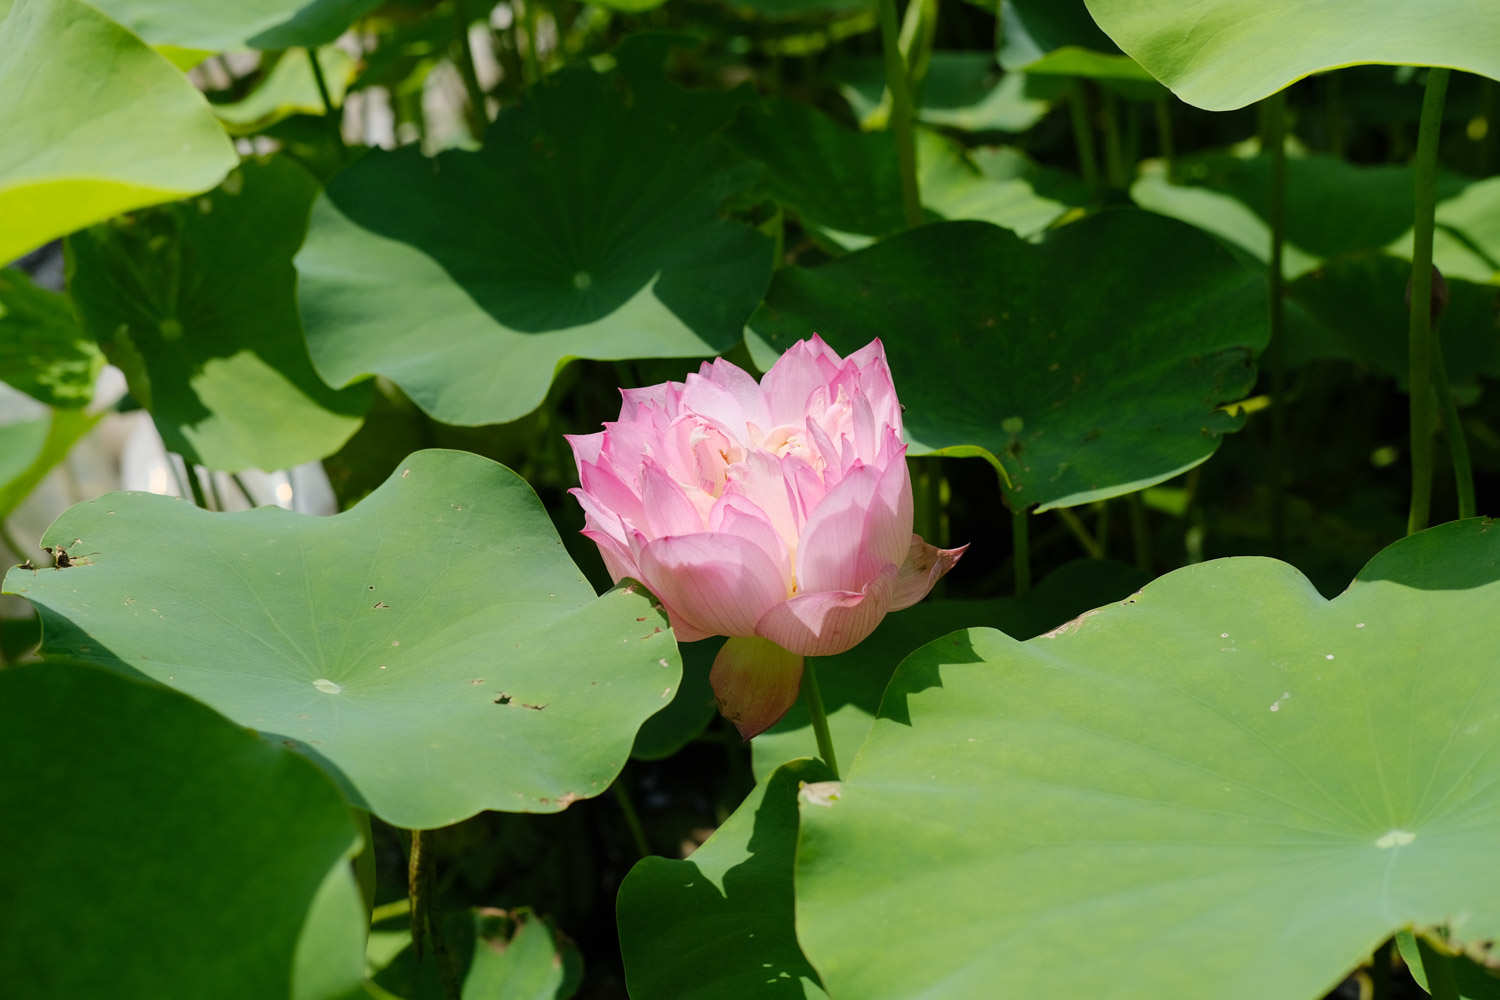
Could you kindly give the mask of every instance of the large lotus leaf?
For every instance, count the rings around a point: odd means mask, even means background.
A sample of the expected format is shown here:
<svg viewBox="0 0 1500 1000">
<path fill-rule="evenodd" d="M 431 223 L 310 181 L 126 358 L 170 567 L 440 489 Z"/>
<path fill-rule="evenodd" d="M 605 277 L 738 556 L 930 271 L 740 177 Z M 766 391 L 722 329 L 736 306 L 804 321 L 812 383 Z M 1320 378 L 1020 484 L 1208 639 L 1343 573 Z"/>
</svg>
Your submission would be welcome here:
<svg viewBox="0 0 1500 1000">
<path fill-rule="evenodd" d="M 796 214 L 806 227 L 836 249 L 856 249 L 869 245 L 875 238 L 905 229 L 897 162 L 890 132 L 859 132 L 843 127 L 809 105 L 781 99 L 743 113 L 728 135 L 737 148 L 766 167 L 765 183 L 773 198 Z M 919 186 L 928 217 L 987 221 L 1032 237 L 1077 205 L 1086 204 L 1090 194 L 1083 185 L 1062 172 L 1040 167 L 1018 151 L 1004 148 L 980 149 L 972 159 L 959 144 L 937 133 L 923 130 L 916 133 Z"/>
<path fill-rule="evenodd" d="M 1335 258 L 1286 286 L 1288 317 L 1287 361 L 1295 365 L 1318 359 L 1348 359 L 1405 384 L 1408 374 L 1408 311 L 1404 297 L 1411 270 L 1409 261 L 1373 253 Z M 1500 288 L 1457 279 L 1448 279 L 1449 302 L 1437 326 L 1443 343 L 1447 372 L 1453 385 L 1472 386 L 1480 375 L 1500 376 Z"/>
<path fill-rule="evenodd" d="M 567 1000 L 576 993 L 582 974 L 582 959 L 576 946 L 548 922 L 523 908 L 509 911 L 486 907 L 443 914 L 443 936 L 455 967 L 463 970 L 461 991 L 463 1000 Z M 402 1000 L 447 1000 L 442 979 L 431 956 L 419 960 L 412 948 L 409 930 L 372 932 L 371 938 L 372 980 L 383 996 Z"/>
<path fill-rule="evenodd" d="M 9 483 L 24 473 L 33 461 L 41 452 L 46 441 L 50 420 L 44 417 L 0 425 L 0 484 Z"/>
<path fill-rule="evenodd" d="M 44 653 L 64 653 L 138 672 L 186 691 L 241 723 L 293 743 L 333 772 L 354 802 L 396 826 L 433 829 L 486 809 L 552 813 L 606 788 L 625 761 L 638 726 L 671 698 L 679 679 L 679 659 L 665 617 L 646 594 L 622 587 L 599 599 L 567 555 L 531 487 L 507 468 L 468 452 L 426 451 L 409 456 L 383 485 L 349 512 L 325 519 L 268 508 L 237 514 L 212 514 L 179 500 L 143 494 L 115 493 L 71 508 L 48 530 L 43 542 L 68 547 L 76 563 L 68 569 L 10 572 L 6 586 L 35 603 L 43 619 Z"/>
<path fill-rule="evenodd" d="M 870 731 L 884 691 L 898 664 L 912 651 L 934 639 L 958 629 L 981 626 L 996 627 L 1015 638 L 1026 639 L 1060 625 L 1084 611 L 1123 598 L 1146 583 L 1147 575 L 1130 566 L 1107 560 L 1076 560 L 1053 571 L 1025 596 L 963 601 L 929 600 L 900 613 L 888 616 L 870 637 L 847 653 L 815 659 L 816 673 L 828 717 L 836 755 L 846 768 Z M 781 763 L 815 753 L 815 741 L 805 703 L 799 700 L 776 725 L 751 741 L 753 768 L 757 781 L 764 781 Z"/>
<path fill-rule="evenodd" d="M 44 403 L 60 407 L 82 407 L 91 400 L 94 382 L 104 360 L 95 342 L 83 331 L 65 297 L 36 285 L 23 271 L 0 268 L 0 380 Z"/>
<path fill-rule="evenodd" d="M 212 4 L 194 0 L 94 0 L 95 6 L 151 44 L 210 53 L 244 47 L 271 49 L 317 46 L 335 41 L 353 22 L 378 6 L 379 0 L 239 0 L 232 4 Z"/>
<path fill-rule="evenodd" d="M 236 101 L 214 104 L 213 111 L 230 131 L 236 134 L 255 134 L 292 115 L 303 114 L 323 115 L 326 111 L 310 62 L 305 51 L 289 51 L 281 56 L 251 91 Z M 354 59 L 338 47 L 330 45 L 317 50 L 317 58 L 335 107 L 342 105 L 356 65 Z"/>
<path fill-rule="evenodd" d="M 290 467 L 330 455 L 357 430 L 370 401 L 368 386 L 336 392 L 316 376 L 300 333 L 296 309 L 295 274 L 291 265 L 318 183 L 290 159 L 248 160 L 223 185 L 203 197 L 117 220 L 80 232 L 69 239 L 70 291 L 80 316 L 127 378 L 133 396 L 149 409 L 167 447 L 204 466 L 233 471 Z"/>
<path fill-rule="evenodd" d="M 1165 95 L 1150 73 L 1121 51 L 1095 23 L 1081 0 L 1005 0 L 1001 5 L 998 60 L 1005 69 L 1043 76 L 1081 77 L 1095 80 L 1131 99 L 1150 100 Z"/>
<path fill-rule="evenodd" d="M 1089 12 L 1111 39 L 1187 103 L 1212 111 L 1231 110 L 1255 102 L 1317 71 L 1368 63 L 1450 67 L 1500 79 L 1500 8 L 1486 0 L 1426 0 L 1418 6 L 1401 0 L 1190 0 L 1170 4 L 1149 0 L 1086 0 Z"/>
<path fill-rule="evenodd" d="M 787 998 L 811 1000 L 826 997 L 798 945 L 793 922 L 792 870 L 797 841 L 797 795 L 800 784 L 828 779 L 831 775 L 819 760 L 796 760 L 757 785 L 726 822 L 685 861 L 648 856 L 634 866 L 621 884 L 616 910 L 629 995 L 636 1000 L 751 1000 Z"/>
<path fill-rule="evenodd" d="M 160 55 L 81 0 L 16 0 L 7 13 L 0 7 L 0 84 L 0 136 L 0 258 L 0 265 L 75 229 L 134 208 L 182 197 L 215 186 L 236 161 L 233 148 L 198 91 Z"/>
<path fill-rule="evenodd" d="M 981 455 L 1006 470 L 1006 503 L 1017 508 L 1070 506 L 1133 491 L 1166 479 L 1206 459 L 1238 422 L 1217 408 L 1248 390 L 1254 380 L 1253 358 L 1267 339 L 1263 280 L 1205 235 L 1177 222 L 1135 210 L 1105 212 L 1049 232 L 1041 245 L 1029 244 L 1003 229 L 982 223 L 954 222 L 924 226 L 813 269 L 780 270 L 765 303 L 752 320 L 751 352 L 763 368 L 795 341 L 816 332 L 841 352 L 852 351 L 877 336 L 883 339 L 903 405 L 911 454 Z"/>
<path fill-rule="evenodd" d="M 1052 78 L 1031 78 L 1020 72 L 1000 73 L 990 53 L 961 51 L 936 51 L 931 54 L 926 73 L 918 84 L 914 96 L 916 121 L 927 125 L 970 132 L 1026 132 L 1043 119 L 1068 86 Z M 844 60 L 833 67 L 832 76 L 857 119 L 863 121 L 880 107 L 885 86 L 883 61 L 877 57 Z"/>
<path fill-rule="evenodd" d="M 1287 158 L 1284 274 L 1293 278 L 1314 268 L 1323 259 L 1346 253 L 1389 247 L 1410 257 L 1413 180 L 1408 166 L 1358 166 L 1330 156 L 1315 154 Z M 1179 161 L 1170 184 L 1160 163 L 1150 166 L 1132 186 L 1131 197 L 1141 207 L 1191 223 L 1263 261 L 1269 260 L 1270 228 L 1265 219 L 1270 197 L 1271 169 L 1270 157 L 1211 153 Z M 1484 281 L 1500 270 L 1500 225 L 1495 220 L 1500 207 L 1500 182 L 1469 183 L 1459 175 L 1442 172 L 1436 181 L 1441 223 L 1434 260 L 1444 273 Z"/>
<path fill-rule="evenodd" d="M 1064 968 L 1070 994 L 1134 999 L 1200 995 L 1206 982 L 1225 1000 L 1321 996 L 1386 937 L 1405 925 L 1447 924 L 1461 942 L 1500 935 L 1500 871 L 1492 862 L 1500 825 L 1500 687 L 1492 681 L 1500 583 L 1500 527 L 1472 518 L 1401 540 L 1374 558 L 1345 593 L 1328 602 L 1294 568 L 1266 558 L 1235 558 L 1190 566 L 1156 580 L 1136 596 L 1024 644 L 989 629 L 956 633 L 916 651 L 896 672 L 872 732 L 842 784 L 810 788 L 803 794 L 796 878 L 798 939 L 832 995 L 879 998 L 1052 995 Z"/>
<path fill-rule="evenodd" d="M 354 824 L 336 788 L 309 762 L 259 738 L 177 692 L 88 666 L 52 661 L 0 671 L 0 730 L 5 733 L 0 801 L 9 849 L 0 853 L 0 883 L 13 918 L 0 939 L 0 977 L 16 995 L 41 1000 L 99 997 L 150 1000 L 171 996 L 256 1000 L 289 996 L 299 938 L 312 909 L 315 926 L 341 922 L 338 950 L 321 956 L 321 965 L 347 974 L 320 977 L 326 989 L 314 990 L 311 974 L 299 975 L 298 1000 L 334 1000 L 359 981 L 364 916 L 358 909 L 320 912 L 324 884 L 353 883 L 344 859 L 359 843 Z"/>
<path fill-rule="evenodd" d="M 557 366 L 573 356 L 600 359 L 708 355 L 731 348 L 767 285 L 771 264 L 770 243 L 762 234 L 721 216 L 721 204 L 753 181 L 754 168 L 732 156 L 714 137 L 739 104 L 739 97 L 685 91 L 619 71 L 604 76 L 583 68 L 558 73 L 494 122 L 480 152 L 450 151 L 428 160 L 415 148 L 371 153 L 335 177 L 314 207 L 306 243 L 296 260 L 303 320 L 314 363 L 329 382 L 341 385 L 377 372 L 394 380 L 422 408 L 442 421 L 470 425 L 518 419 L 542 402 Z"/>
</svg>

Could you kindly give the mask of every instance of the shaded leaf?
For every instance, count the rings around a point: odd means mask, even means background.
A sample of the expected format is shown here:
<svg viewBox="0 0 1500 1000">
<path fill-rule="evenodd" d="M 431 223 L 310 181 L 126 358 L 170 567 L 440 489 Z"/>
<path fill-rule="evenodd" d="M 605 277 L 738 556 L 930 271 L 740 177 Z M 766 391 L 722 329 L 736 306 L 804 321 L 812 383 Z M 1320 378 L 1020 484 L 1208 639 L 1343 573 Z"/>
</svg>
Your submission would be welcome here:
<svg viewBox="0 0 1500 1000">
<path fill-rule="evenodd" d="M 92 398 L 94 382 L 104 361 L 96 344 L 84 333 L 65 297 L 36 285 L 23 271 L 0 268 L 0 380 L 46 404 L 63 408 L 85 406 Z M 0 483 L 8 478 L 0 473 Z"/>
</svg>

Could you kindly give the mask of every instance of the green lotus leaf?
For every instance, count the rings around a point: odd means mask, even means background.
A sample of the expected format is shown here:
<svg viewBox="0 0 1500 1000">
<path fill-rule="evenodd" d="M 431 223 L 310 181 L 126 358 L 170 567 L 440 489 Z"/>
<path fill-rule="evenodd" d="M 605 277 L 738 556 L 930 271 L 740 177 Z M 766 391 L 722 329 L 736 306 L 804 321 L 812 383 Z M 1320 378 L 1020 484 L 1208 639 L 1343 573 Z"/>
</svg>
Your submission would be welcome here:
<svg viewBox="0 0 1500 1000">
<path fill-rule="evenodd" d="M 331 455 L 357 430 L 370 403 L 369 387 L 337 391 L 322 382 L 313 369 L 298 324 L 292 263 L 318 183 L 291 159 L 248 160 L 217 189 L 199 198 L 113 221 L 75 234 L 68 242 L 71 296 L 86 327 L 96 336 L 110 360 L 124 371 L 133 396 L 150 410 L 167 448 L 201 465 L 232 471 L 285 468 Z"/>
<path fill-rule="evenodd" d="M 744 96 L 685 91 L 637 69 L 623 67 L 603 76 L 582 67 L 554 74 L 521 105 L 501 113 L 478 152 L 450 151 L 428 160 L 415 148 L 370 153 L 333 179 L 313 210 L 306 242 L 296 260 L 302 317 L 314 364 L 328 381 L 339 386 L 378 373 L 395 381 L 424 411 L 445 422 L 470 425 L 514 420 L 539 405 L 558 366 L 574 356 L 601 359 L 704 356 L 727 350 L 740 340 L 745 319 L 759 302 L 769 277 L 772 250 L 766 237 L 721 215 L 724 200 L 749 188 L 755 171 L 716 140 Z"/>
<path fill-rule="evenodd" d="M 728 135 L 740 152 L 766 166 L 765 184 L 772 197 L 797 215 L 806 227 L 835 249 L 857 249 L 905 228 L 900 178 L 889 132 L 859 132 L 844 127 L 808 105 L 780 99 L 742 114 Z M 1067 174 L 1038 166 L 1018 151 L 1001 147 L 977 149 L 970 156 L 957 142 L 923 129 L 917 133 L 919 189 L 930 217 L 988 221 L 1031 238 L 1075 207 L 1088 203 L 1088 189 Z"/>
<path fill-rule="evenodd" d="M 1137 595 L 1024 644 L 984 628 L 955 633 L 917 650 L 896 671 L 873 729 L 843 781 L 802 790 L 796 878 L 798 940 L 832 995 L 881 998 L 1051 995 L 1064 968 L 1070 993 L 1131 999 L 1199 995 L 1205 982 L 1227 1000 L 1322 996 L 1383 939 L 1404 926 L 1447 925 L 1459 943 L 1500 935 L 1500 875 L 1491 861 L 1500 826 L 1500 691 L 1491 673 L 1500 587 L 1500 530 L 1488 519 L 1469 519 L 1422 532 L 1381 551 L 1338 598 L 1326 601 L 1296 569 L 1271 559 L 1234 558 L 1193 565 L 1156 580 Z"/>
<path fill-rule="evenodd" d="M 930 126 L 969 132 L 1026 132 L 1042 120 L 1065 91 L 1068 83 L 1051 78 L 1030 78 L 1019 72 L 999 72 L 991 53 L 962 51 L 936 51 L 931 54 L 926 74 L 918 84 L 914 96 L 916 121 Z M 832 68 L 832 75 L 856 119 L 864 120 L 880 106 L 885 86 L 883 62 L 879 57 L 843 60 Z"/>
<path fill-rule="evenodd" d="M 198 91 L 160 55 L 81 0 L 17 0 L 0 14 L 0 91 L 6 98 L 0 110 L 0 220 L 0 265 L 80 227 L 131 209 L 180 198 L 215 186 L 236 163 L 235 151 Z"/>
<path fill-rule="evenodd" d="M 102 415 L 90 414 L 80 409 L 53 409 L 48 417 L 0 427 L 0 519 L 7 517 L 20 505 L 52 470 L 65 459 L 72 447 L 100 421 Z"/>
<path fill-rule="evenodd" d="M 815 660 L 816 673 L 828 716 L 834 748 L 841 765 L 846 767 L 869 733 L 888 682 L 900 662 L 913 650 L 951 631 L 976 626 L 996 627 L 1015 638 L 1026 639 L 1058 626 L 1090 609 L 1123 598 L 1146 583 L 1147 575 L 1128 565 L 1106 560 L 1076 560 L 1053 571 L 1025 596 L 982 600 L 929 600 L 885 619 L 871 636 L 849 652 Z M 815 740 L 804 701 L 799 700 L 777 724 L 751 741 L 753 768 L 757 781 L 765 781 L 781 763 L 815 753 Z"/>
<path fill-rule="evenodd" d="M 328 905 L 354 884 L 345 859 L 360 843 L 348 810 L 332 783 L 304 758 L 268 743 L 177 692 L 88 666 L 50 661 L 0 671 L 0 728 L 5 734 L 0 804 L 14 849 L 0 854 L 0 880 L 6 887 L 7 905 L 26 915 L 0 936 L 0 976 L 27 997 L 42 1000 L 106 997 L 128 1000 L 191 996 L 251 1000 L 292 996 L 299 1000 L 342 1000 L 360 983 L 364 920 L 361 909 Z M 302 940 L 322 944 L 316 963 L 304 964 Z"/>
<path fill-rule="evenodd" d="M 644 723 L 636 737 L 631 756 L 643 760 L 659 760 L 673 755 L 702 733 L 718 711 L 709 679 L 712 664 L 724 640 L 716 637 L 678 645 L 683 665 L 681 684 L 672 701 Z"/>
<path fill-rule="evenodd" d="M 1089 13 L 1114 42 L 1187 103 L 1212 111 L 1231 110 L 1255 102 L 1314 72 L 1367 63 L 1449 67 L 1500 79 L 1500 9 L 1482 0 L 1425 0 L 1418 9 L 1400 0 L 1196 0 L 1190 3 L 1161 3 L 1156 0 L 1086 0 Z"/>
<path fill-rule="evenodd" d="M 468 452 L 424 451 L 408 457 L 383 485 L 350 511 L 329 518 L 295 515 L 275 507 L 234 514 L 212 514 L 179 500 L 143 494 L 112 494 L 71 508 L 48 530 L 43 542 L 68 548 L 75 564 L 62 570 L 12 570 L 5 585 L 34 603 L 42 616 L 45 654 L 62 653 L 136 672 L 177 687 L 242 723 L 295 746 L 329 769 L 353 803 L 400 827 L 434 829 L 482 811 L 554 812 L 605 789 L 626 760 L 640 723 L 669 701 L 679 682 L 680 664 L 665 617 L 646 594 L 621 587 L 599 598 L 570 560 L 532 489 L 509 469 Z"/>
<path fill-rule="evenodd" d="M 254 134 L 292 115 L 303 114 L 323 115 L 325 109 L 306 51 L 291 51 L 282 54 L 252 90 L 237 101 L 213 104 L 214 113 L 233 134 Z M 331 45 L 317 50 L 317 58 L 335 107 L 342 106 L 355 66 L 355 60 L 341 49 Z"/>
<path fill-rule="evenodd" d="M 1283 269 L 1288 278 L 1309 272 L 1323 260 L 1343 254 L 1384 249 L 1410 259 L 1413 175 L 1408 167 L 1354 165 L 1327 155 L 1290 155 L 1286 162 L 1286 209 Z M 1215 235 L 1263 262 L 1269 259 L 1270 229 L 1264 218 L 1270 198 L 1271 168 L 1269 156 L 1213 153 L 1183 159 L 1176 165 L 1174 182 L 1168 182 L 1161 164 L 1151 164 L 1131 187 L 1132 200 L 1146 209 L 1184 221 Z M 1500 276 L 1500 178 L 1473 183 L 1456 174 L 1442 172 L 1437 176 L 1438 220 L 1434 261 L 1446 276 L 1489 282 Z"/>
<path fill-rule="evenodd" d="M 94 384 L 104 360 L 95 342 L 82 330 L 66 298 L 36 285 L 23 271 L 0 268 L 0 380 L 48 405 L 66 408 L 84 407 L 92 397 Z"/>
<path fill-rule="evenodd" d="M 577 991 L 582 975 L 582 958 L 573 942 L 542 918 L 525 908 L 510 910 L 484 907 L 449 912 L 443 915 L 443 936 L 455 967 L 464 970 L 461 989 L 464 1000 L 567 1000 Z M 447 995 L 433 959 L 419 960 L 411 947 L 410 930 L 374 931 L 371 936 L 372 980 L 386 995 L 405 1000 L 445 1000 Z"/>
<path fill-rule="evenodd" d="M 762 781 L 719 829 L 685 861 L 648 856 L 634 866 L 621 884 L 617 907 L 620 942 L 630 996 L 636 1000 L 758 1000 L 765 997 L 812 1000 L 826 997 L 798 945 L 793 924 L 792 873 L 798 822 L 796 796 L 802 782 L 826 780 L 831 775 L 820 761 L 798 759 L 783 766 L 766 781 Z"/>
<path fill-rule="evenodd" d="M 239 0 L 232 4 L 208 4 L 191 0 L 95 0 L 95 5 L 108 16 L 154 46 L 210 53 L 245 47 L 270 50 L 330 44 L 355 21 L 377 7 L 380 0 Z"/>
<path fill-rule="evenodd" d="M 845 354 L 878 336 L 883 340 L 903 403 L 910 453 L 982 456 L 1006 471 L 1006 502 L 1013 508 L 1070 506 L 1131 492 L 1164 480 L 1206 459 L 1239 423 L 1217 407 L 1240 397 L 1254 382 L 1253 358 L 1267 340 L 1263 280 L 1203 233 L 1148 213 L 1121 209 L 1052 230 L 1038 246 L 984 223 L 954 222 L 923 226 L 813 269 L 789 268 L 779 271 L 764 304 L 751 321 L 751 353 L 764 369 L 789 345 L 816 332 Z"/>
</svg>

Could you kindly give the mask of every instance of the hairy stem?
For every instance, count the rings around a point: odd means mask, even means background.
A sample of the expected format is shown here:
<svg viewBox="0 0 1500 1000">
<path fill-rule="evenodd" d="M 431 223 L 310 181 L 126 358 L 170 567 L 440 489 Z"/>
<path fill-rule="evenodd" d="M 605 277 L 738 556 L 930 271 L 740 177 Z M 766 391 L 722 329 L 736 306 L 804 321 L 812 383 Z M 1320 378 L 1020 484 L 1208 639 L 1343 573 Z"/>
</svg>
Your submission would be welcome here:
<svg viewBox="0 0 1500 1000">
<path fill-rule="evenodd" d="M 816 677 L 813 658 L 809 657 L 804 662 L 801 686 L 812 724 L 819 756 L 837 779 L 840 775 L 834 750 L 826 712 Z"/>
<path fill-rule="evenodd" d="M 879 7 L 886 85 L 891 97 L 890 124 L 896 147 L 901 182 L 904 218 L 908 228 L 920 225 L 923 219 L 917 176 L 913 112 L 908 72 L 900 50 L 899 31 L 894 0 L 880 0 Z"/>
</svg>

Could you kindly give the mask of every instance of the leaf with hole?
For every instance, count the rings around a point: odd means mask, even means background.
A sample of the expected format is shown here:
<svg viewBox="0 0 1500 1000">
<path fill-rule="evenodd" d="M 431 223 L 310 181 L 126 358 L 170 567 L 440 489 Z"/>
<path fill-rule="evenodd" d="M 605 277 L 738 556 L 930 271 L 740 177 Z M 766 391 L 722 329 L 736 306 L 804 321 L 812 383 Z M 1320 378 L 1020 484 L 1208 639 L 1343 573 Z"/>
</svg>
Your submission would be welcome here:
<svg viewBox="0 0 1500 1000">
<path fill-rule="evenodd" d="M 238 514 L 212 514 L 179 500 L 143 494 L 110 494 L 70 509 L 50 528 L 43 542 L 63 545 L 77 557 L 71 569 L 11 572 L 6 585 L 36 605 L 43 619 L 44 653 L 70 655 L 146 675 L 193 695 L 237 721 L 303 750 L 338 779 L 351 801 L 396 826 L 427 829 L 450 824 L 480 811 L 555 812 L 604 790 L 622 767 L 640 723 L 672 699 L 681 668 L 666 618 L 646 594 L 624 587 L 598 598 L 570 560 L 531 487 L 505 467 L 466 452 L 425 451 L 408 457 L 385 483 L 352 510 L 333 517 L 303 516 L 272 507 Z"/>
<path fill-rule="evenodd" d="M 1469 519 L 1405 538 L 1375 556 L 1344 594 L 1327 601 L 1294 568 L 1271 559 L 1235 558 L 1192 565 L 1154 581 L 1137 595 L 1024 644 L 983 628 L 948 635 L 908 656 L 886 691 L 879 718 L 843 783 L 803 795 L 796 872 L 798 938 L 831 994 L 871 998 L 1049 995 L 1065 967 L 1070 992 L 1127 999 L 1199 995 L 1205 982 L 1227 1000 L 1321 996 L 1402 926 L 1447 924 L 1460 943 L 1500 935 L 1500 877 L 1491 861 L 1500 826 L 1500 691 L 1489 670 L 1500 634 L 1493 611 L 1500 596 L 1500 532 L 1489 519 Z M 1089 962 L 1076 961 L 1078 941 L 1088 941 Z"/>
</svg>

